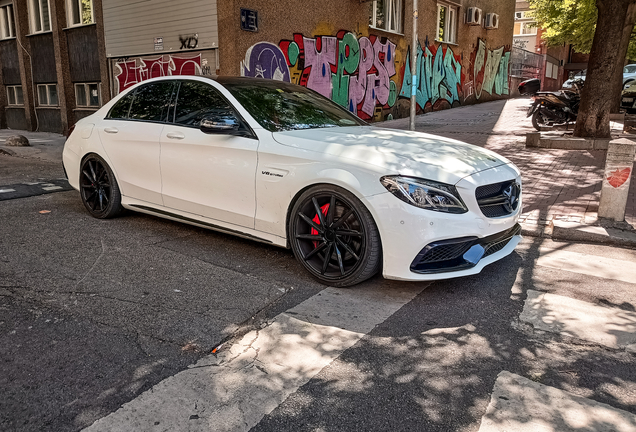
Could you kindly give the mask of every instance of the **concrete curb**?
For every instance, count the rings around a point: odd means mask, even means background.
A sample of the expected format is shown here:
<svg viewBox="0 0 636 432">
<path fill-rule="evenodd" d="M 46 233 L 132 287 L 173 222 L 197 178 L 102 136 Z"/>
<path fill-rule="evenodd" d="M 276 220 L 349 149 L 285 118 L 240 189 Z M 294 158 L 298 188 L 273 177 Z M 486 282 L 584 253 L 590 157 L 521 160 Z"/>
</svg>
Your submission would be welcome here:
<svg viewBox="0 0 636 432">
<path fill-rule="evenodd" d="M 551 221 L 549 224 L 541 225 L 522 223 L 522 230 L 520 234 L 531 237 L 549 238 L 556 240 L 603 244 L 636 248 L 636 231 L 622 229 L 611 227 L 605 227 L 598 225 L 586 225 L 573 222 Z"/>
</svg>

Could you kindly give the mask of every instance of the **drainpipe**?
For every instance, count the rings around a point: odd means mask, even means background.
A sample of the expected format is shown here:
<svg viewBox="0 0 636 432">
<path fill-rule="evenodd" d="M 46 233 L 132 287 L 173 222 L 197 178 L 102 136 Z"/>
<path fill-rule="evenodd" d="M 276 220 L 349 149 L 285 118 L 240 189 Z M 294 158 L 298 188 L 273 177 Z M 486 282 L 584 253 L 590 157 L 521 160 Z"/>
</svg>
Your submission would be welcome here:
<svg viewBox="0 0 636 432">
<path fill-rule="evenodd" d="M 418 0 L 413 0 L 413 36 L 411 48 L 411 71 L 412 81 L 410 115 L 409 130 L 414 131 L 415 129 L 416 101 L 416 92 L 418 76 L 416 67 L 417 63 L 418 24 Z"/>
</svg>

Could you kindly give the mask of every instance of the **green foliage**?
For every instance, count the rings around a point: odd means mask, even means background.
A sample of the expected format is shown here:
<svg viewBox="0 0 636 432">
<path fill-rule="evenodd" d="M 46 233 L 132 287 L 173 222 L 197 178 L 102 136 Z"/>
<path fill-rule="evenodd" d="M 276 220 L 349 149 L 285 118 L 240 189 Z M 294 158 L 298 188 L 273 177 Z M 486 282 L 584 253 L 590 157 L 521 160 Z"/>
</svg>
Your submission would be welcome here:
<svg viewBox="0 0 636 432">
<path fill-rule="evenodd" d="M 544 28 L 543 38 L 549 46 L 561 45 L 565 43 L 573 44 L 575 50 L 582 53 L 589 53 L 591 48 L 597 21 L 597 10 L 595 0 L 529 0 L 529 4 L 540 27 Z"/>
<path fill-rule="evenodd" d="M 82 13 L 82 23 L 85 24 L 89 24 L 93 22 L 92 9 L 92 4 L 91 0 L 81 0 Z"/>
<path fill-rule="evenodd" d="M 575 50 L 582 53 L 590 53 L 596 27 L 597 15 L 596 0 L 528 0 L 539 26 L 545 29 L 543 37 L 548 46 L 556 46 L 565 43 L 572 44 Z M 627 59 L 636 59 L 636 33 L 633 31 L 627 55 Z"/>
</svg>

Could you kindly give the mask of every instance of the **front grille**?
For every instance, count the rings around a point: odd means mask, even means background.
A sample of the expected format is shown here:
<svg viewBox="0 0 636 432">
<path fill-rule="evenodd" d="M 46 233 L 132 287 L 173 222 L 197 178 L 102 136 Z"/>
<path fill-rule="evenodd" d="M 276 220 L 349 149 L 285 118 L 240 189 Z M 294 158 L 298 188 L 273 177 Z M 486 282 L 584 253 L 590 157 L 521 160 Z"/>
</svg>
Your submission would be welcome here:
<svg viewBox="0 0 636 432">
<path fill-rule="evenodd" d="M 481 186 L 476 189 L 475 195 L 479 206 L 483 214 L 488 218 L 495 218 L 509 215 L 516 211 L 518 206 L 521 193 L 521 189 L 515 180 L 511 180 L 503 182 L 489 185 Z"/>
<path fill-rule="evenodd" d="M 483 248 L 483 254 L 480 259 L 491 255 L 503 250 L 513 237 L 521 232 L 521 226 L 517 224 L 509 230 L 480 239 L 475 237 L 467 237 L 441 241 L 432 243 L 423 248 L 412 263 L 410 268 L 413 272 L 425 274 L 430 273 L 439 273 L 467 269 L 475 266 L 478 262 L 472 262 L 466 259 L 467 252 L 476 246 Z"/>
</svg>

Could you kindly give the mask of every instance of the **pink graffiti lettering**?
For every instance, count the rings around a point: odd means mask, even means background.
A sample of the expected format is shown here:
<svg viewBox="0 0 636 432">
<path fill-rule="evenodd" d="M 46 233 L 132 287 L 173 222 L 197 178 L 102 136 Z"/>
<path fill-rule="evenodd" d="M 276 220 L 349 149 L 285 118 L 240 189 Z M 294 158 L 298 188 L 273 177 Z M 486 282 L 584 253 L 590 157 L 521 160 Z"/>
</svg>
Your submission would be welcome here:
<svg viewBox="0 0 636 432">
<path fill-rule="evenodd" d="M 334 37 L 320 37 L 315 39 L 303 38 L 305 54 L 305 67 L 311 69 L 308 79 L 307 87 L 327 97 L 331 97 L 331 65 L 336 63 L 336 55 L 337 39 Z M 319 50 L 317 47 L 317 41 L 321 46 Z"/>
<path fill-rule="evenodd" d="M 305 37 L 300 34 L 295 34 L 293 40 L 284 40 L 279 43 L 280 57 L 286 59 L 289 70 L 290 81 L 310 88 L 331 99 L 364 118 L 370 118 L 376 115 L 376 109 L 392 107 L 396 103 L 397 93 L 397 84 L 390 79 L 396 75 L 395 61 L 396 45 L 386 38 L 381 38 L 374 36 L 357 38 L 354 34 L 341 30 L 336 36 L 318 36 L 313 38 Z M 243 69 L 242 74 L 248 76 L 256 76 L 250 71 Z M 253 49 L 258 44 L 248 50 L 249 55 Z"/>
<path fill-rule="evenodd" d="M 198 55 L 189 57 L 180 57 L 168 55 L 152 59 L 147 59 L 139 58 L 131 60 L 119 61 L 115 62 L 115 81 L 118 87 L 116 90 L 118 93 L 123 91 L 142 81 L 152 78 L 181 75 L 202 75 L 202 65 L 205 61 L 199 53 Z"/>
</svg>

